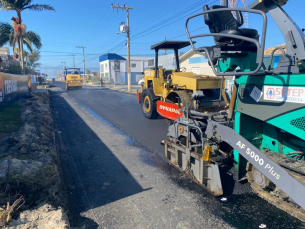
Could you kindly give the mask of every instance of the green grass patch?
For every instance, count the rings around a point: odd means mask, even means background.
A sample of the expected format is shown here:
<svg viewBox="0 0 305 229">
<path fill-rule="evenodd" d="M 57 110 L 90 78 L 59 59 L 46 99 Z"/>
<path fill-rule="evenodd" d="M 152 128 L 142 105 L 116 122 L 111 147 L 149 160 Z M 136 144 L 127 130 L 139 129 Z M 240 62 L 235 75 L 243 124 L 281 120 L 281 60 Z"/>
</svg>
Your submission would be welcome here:
<svg viewBox="0 0 305 229">
<path fill-rule="evenodd" d="M 22 108 L 20 104 L 16 102 L 17 103 L 12 104 L 11 106 L 0 112 L 0 139 L 4 138 L 11 134 L 12 133 L 17 131 L 22 127 L 23 123 L 22 119 L 21 118 L 21 108 Z"/>
</svg>

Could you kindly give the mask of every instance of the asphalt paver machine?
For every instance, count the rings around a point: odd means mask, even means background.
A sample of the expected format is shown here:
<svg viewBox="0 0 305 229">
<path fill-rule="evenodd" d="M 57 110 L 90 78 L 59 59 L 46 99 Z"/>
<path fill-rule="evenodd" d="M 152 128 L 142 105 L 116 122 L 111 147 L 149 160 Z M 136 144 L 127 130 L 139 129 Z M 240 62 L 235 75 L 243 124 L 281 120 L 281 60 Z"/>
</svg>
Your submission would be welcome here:
<svg viewBox="0 0 305 229">
<path fill-rule="evenodd" d="M 178 109 L 183 115 L 177 118 L 175 122 L 169 126 L 168 139 L 164 141 L 165 153 L 171 164 L 187 174 L 215 196 L 221 196 L 226 192 L 229 168 L 233 168 L 236 172 L 235 178 L 240 181 L 249 182 L 254 191 L 281 209 L 304 221 L 305 217 L 305 164 L 304 160 L 305 142 L 305 37 L 302 31 L 282 8 L 289 0 L 255 0 L 248 9 L 234 8 L 228 8 L 227 1 L 225 6 L 216 5 L 211 7 L 204 6 L 204 11 L 188 18 L 186 22 L 186 30 L 189 40 L 194 51 L 204 52 L 216 76 L 223 77 L 230 75 L 235 75 L 235 81 L 229 107 L 210 112 L 201 112 L 196 110 L 196 106 L 190 107 L 177 103 Z M 271 54 L 269 66 L 265 66 L 263 62 L 267 23 L 266 13 L 269 13 L 285 38 L 286 50 L 279 48 L 283 55 L 277 66 L 272 66 L 275 49 Z M 254 29 L 242 28 L 243 22 L 242 11 L 259 15 L 264 19 L 261 33 Z M 207 34 L 190 35 L 188 27 L 189 21 L 196 17 L 201 17 L 208 26 L 211 33 Z M 194 38 L 213 36 L 215 43 L 213 47 L 195 47 Z M 203 102 L 204 93 L 193 91 L 196 96 L 192 96 L 192 104 L 196 104 L 199 99 Z"/>
</svg>

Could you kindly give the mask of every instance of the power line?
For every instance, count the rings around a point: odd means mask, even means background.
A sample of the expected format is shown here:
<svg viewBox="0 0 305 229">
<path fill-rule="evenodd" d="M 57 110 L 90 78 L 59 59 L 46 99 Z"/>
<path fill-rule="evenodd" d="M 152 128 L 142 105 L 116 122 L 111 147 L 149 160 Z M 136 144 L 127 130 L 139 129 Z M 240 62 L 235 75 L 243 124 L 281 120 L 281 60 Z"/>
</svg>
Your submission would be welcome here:
<svg viewBox="0 0 305 229">
<path fill-rule="evenodd" d="M 167 23 L 177 18 L 177 16 L 180 16 L 180 19 L 186 17 L 182 15 L 186 13 L 187 13 L 192 10 L 194 10 L 195 7 L 201 6 L 205 3 L 212 0 L 205 0 L 205 2 L 202 2 L 202 0 L 199 1 L 182 10 L 159 22 L 151 26 L 143 31 L 140 32 L 134 35 L 134 37 L 138 37 L 136 36 L 141 35 L 146 31 L 150 31 L 155 28 L 159 26 L 165 27 L 163 26 L 161 26 L 165 23 Z M 175 21 L 177 21 L 176 19 Z"/>
<path fill-rule="evenodd" d="M 151 28 L 155 27 L 157 25 L 162 24 L 162 22 L 170 20 L 174 18 L 175 16 L 184 12 L 185 13 L 184 11 L 187 10 L 186 12 L 189 12 L 194 5 L 196 5 L 198 6 L 200 2 L 200 6 L 202 3 L 203 2 L 199 1 L 189 7 L 181 11 L 162 21 L 141 32 L 137 34 L 142 34 L 141 36 L 135 38 L 131 38 L 131 40 L 134 40 L 147 35 L 162 28 L 167 26 L 185 17 L 186 16 L 183 16 L 176 20 L 172 22 L 162 26 L 163 27 L 158 28 L 143 35 L 143 34 L 142 33 L 149 30 Z M 210 1 L 212 0 L 205 0 L 204 4 Z M 211 4 L 217 2 L 217 0 L 210 3 Z M 93 57 L 94 60 L 97 57 Z M 192 14 L 195 12 L 190 13 Z"/>
<path fill-rule="evenodd" d="M 202 5 L 202 3 L 203 5 L 202 1 L 203 0 L 199 1 L 194 4 L 193 4 L 185 9 L 182 10 L 160 22 L 152 26 L 153 27 L 155 27 L 161 24 L 166 21 L 174 19 L 177 15 L 182 15 L 180 14 L 186 11 L 184 10 L 188 10 L 186 12 L 191 10 L 192 8 L 192 7 L 200 5 L 198 4 Z M 110 37 L 109 42 L 104 42 L 104 44 L 105 46 L 109 44 L 109 43 L 113 43 L 114 42 L 112 38 L 111 39 Z M 149 29 L 145 29 L 145 30 L 138 33 L 135 35 L 139 35 L 143 33 L 144 32 L 145 32 L 151 28 L 147 28 Z M 206 0 L 206 1 L 204 3 L 208 1 Z M 155 29 L 154 31 L 156 31 Z M 132 27 L 131 28 L 132 30 Z"/>
<path fill-rule="evenodd" d="M 194 7 L 198 8 L 199 4 L 202 5 L 202 1 L 199 1 L 184 9 L 165 19 L 146 29 L 140 32 L 135 34 L 131 39 L 131 41 L 138 39 L 151 33 L 170 25 L 183 18 L 186 18 L 183 15 L 188 13 L 188 15 L 194 13 Z M 117 50 L 119 51 L 125 45 L 125 41 L 123 41 L 110 48 L 102 54 L 85 54 L 87 55 L 91 55 L 93 56 L 86 61 L 89 61 L 96 59 L 99 56 L 112 51 Z M 182 34 L 168 39 L 174 39 L 182 36 L 186 34 Z M 206 27 L 204 26 L 192 31 L 192 32 L 200 29 Z M 108 44 L 109 42 L 113 43 L 113 39 L 110 38 Z M 211 1 L 212 0 L 206 0 L 204 3 Z M 212 1 L 214 2 L 208 3 L 211 4 L 217 1 Z M 167 23 L 164 26 L 164 22 L 169 22 Z M 106 47 L 106 44 L 105 43 L 102 45 Z M 178 14 L 180 16 L 182 16 L 177 18 Z M 156 28 L 152 30 L 151 31 L 152 28 Z M 63 53 L 65 52 L 61 52 L 59 53 Z M 188 12 L 193 11 L 190 13 Z M 76 54 L 79 55 L 79 53 Z"/>
<path fill-rule="evenodd" d="M 134 40 L 138 39 L 149 34 L 165 27 L 172 24 L 177 21 L 182 19 L 186 16 L 183 16 L 175 20 L 160 27 L 148 32 L 145 34 L 140 35 L 140 36 L 133 38 L 131 39 Z M 187 15 L 188 16 L 193 14 L 197 11 L 199 10 L 196 10 L 192 12 Z M 211 4 L 218 1 L 216 0 L 213 2 L 209 4 Z M 205 0 L 207 1 L 209 0 Z"/>
</svg>

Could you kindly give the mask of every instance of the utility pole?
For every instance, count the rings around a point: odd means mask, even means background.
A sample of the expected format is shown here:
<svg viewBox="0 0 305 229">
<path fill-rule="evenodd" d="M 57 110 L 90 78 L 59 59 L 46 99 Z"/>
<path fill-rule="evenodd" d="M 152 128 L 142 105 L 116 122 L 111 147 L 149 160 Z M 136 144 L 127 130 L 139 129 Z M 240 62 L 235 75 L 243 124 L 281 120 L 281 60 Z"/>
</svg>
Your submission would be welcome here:
<svg viewBox="0 0 305 229">
<path fill-rule="evenodd" d="M 166 55 L 166 49 L 164 49 L 164 55 Z M 166 40 L 166 36 L 164 40 L 165 42 Z"/>
<path fill-rule="evenodd" d="M 132 10 L 133 8 L 123 5 L 124 6 L 119 6 L 119 4 L 116 6 L 112 4 L 111 6 L 112 7 L 114 12 L 114 9 L 122 9 L 123 11 L 125 10 L 127 14 L 127 56 L 128 74 L 128 92 L 131 92 L 131 76 L 130 59 L 130 35 L 129 18 L 129 10 Z"/>
<path fill-rule="evenodd" d="M 59 73 L 60 74 L 62 74 L 63 70 L 64 65 L 63 67 L 63 65 L 58 65 L 60 66 Z"/>
<path fill-rule="evenodd" d="M 83 72 L 84 76 L 83 79 L 85 83 L 86 86 L 85 72 L 85 54 L 84 49 L 87 47 L 80 46 L 76 46 L 76 48 L 82 48 L 83 50 Z"/>
<path fill-rule="evenodd" d="M 73 68 L 75 68 L 75 54 L 70 54 L 68 55 L 73 56 Z"/>
<path fill-rule="evenodd" d="M 64 63 L 65 68 L 66 70 L 66 62 L 62 62 L 60 63 Z"/>
</svg>

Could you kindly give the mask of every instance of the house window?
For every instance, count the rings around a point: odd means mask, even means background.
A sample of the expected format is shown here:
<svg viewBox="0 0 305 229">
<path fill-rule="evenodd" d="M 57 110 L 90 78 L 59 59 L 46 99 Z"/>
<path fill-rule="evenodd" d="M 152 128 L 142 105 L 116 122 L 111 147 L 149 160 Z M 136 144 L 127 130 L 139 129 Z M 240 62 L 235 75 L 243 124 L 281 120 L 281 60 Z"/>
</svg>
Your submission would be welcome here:
<svg viewBox="0 0 305 229">
<path fill-rule="evenodd" d="M 100 65 L 100 72 L 103 73 L 104 71 L 104 65 L 102 65 L 104 64 Z"/>
<path fill-rule="evenodd" d="M 194 57 L 189 59 L 189 64 L 193 64 L 204 63 L 208 62 L 207 59 L 203 56 L 201 57 Z"/>
<path fill-rule="evenodd" d="M 131 65 L 132 68 L 135 68 L 136 66 L 135 62 L 134 64 L 133 62 Z"/>
<path fill-rule="evenodd" d="M 148 66 L 151 67 L 149 66 L 154 66 L 154 59 L 150 59 L 149 61 L 148 59 Z"/>
</svg>

